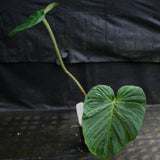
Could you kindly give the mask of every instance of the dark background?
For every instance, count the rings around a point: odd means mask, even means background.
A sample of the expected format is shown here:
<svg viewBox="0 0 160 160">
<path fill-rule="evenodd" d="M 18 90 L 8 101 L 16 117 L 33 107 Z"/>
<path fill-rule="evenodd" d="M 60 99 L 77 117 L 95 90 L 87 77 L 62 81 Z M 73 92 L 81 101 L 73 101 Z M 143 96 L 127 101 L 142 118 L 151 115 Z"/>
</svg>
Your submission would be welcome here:
<svg viewBox="0 0 160 160">
<path fill-rule="evenodd" d="M 67 67 L 80 82 L 86 91 L 86 92 L 95 85 L 100 84 L 110 85 L 116 91 L 123 85 L 137 85 L 143 88 L 147 96 L 147 104 L 159 104 L 160 86 L 159 64 L 160 60 L 160 1 L 156 0 L 109 0 L 76 0 L 56 0 L 61 4 L 46 15 L 46 18 L 50 24 L 54 32 L 65 63 Z M 54 48 L 47 31 L 45 27 L 42 23 L 32 28 L 18 33 L 12 38 L 8 38 L 8 33 L 14 28 L 24 22 L 26 18 L 37 10 L 45 8 L 48 4 L 54 2 L 50 0 L 6 0 L 0 2 L 0 106 L 1 110 L 44 109 L 57 109 L 72 108 L 76 103 L 84 100 L 83 95 L 69 77 L 64 73 L 59 65 Z"/>
</svg>

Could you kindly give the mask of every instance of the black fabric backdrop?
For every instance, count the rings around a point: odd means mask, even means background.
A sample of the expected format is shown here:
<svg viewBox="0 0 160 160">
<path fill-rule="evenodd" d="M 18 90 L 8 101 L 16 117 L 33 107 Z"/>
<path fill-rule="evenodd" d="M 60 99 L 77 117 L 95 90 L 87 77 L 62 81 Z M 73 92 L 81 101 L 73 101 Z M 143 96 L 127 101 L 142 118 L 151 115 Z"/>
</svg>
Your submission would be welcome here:
<svg viewBox="0 0 160 160">
<path fill-rule="evenodd" d="M 63 58 L 68 67 L 77 77 L 87 91 L 95 85 L 100 83 L 110 85 L 116 90 L 121 86 L 128 84 L 139 85 L 145 90 L 148 99 L 148 103 L 160 103 L 159 97 L 160 93 L 159 89 L 160 87 L 159 82 L 160 78 L 159 73 L 160 51 L 160 1 L 156 0 L 118 0 L 79 0 L 75 1 L 71 0 L 56 0 L 61 4 L 50 12 L 46 17 L 54 31 Z M 31 14 L 38 10 L 43 8 L 53 1 L 49 0 L 6 0 L 0 2 L 0 90 L 0 105 L 1 109 L 35 108 L 42 109 L 50 109 L 56 106 L 72 106 L 78 101 L 83 101 L 83 96 L 78 89 L 68 77 L 61 70 L 55 53 L 53 45 L 46 29 L 42 23 L 34 27 L 18 33 L 12 38 L 8 38 L 8 33 L 15 27 L 23 22 Z"/>
<path fill-rule="evenodd" d="M 72 81 L 56 64 L 42 63 L 13 63 L 11 64 L 0 64 L 0 110 L 33 109 L 61 109 L 73 107 L 76 103 L 84 100 L 83 95 L 77 87 Z M 144 90 L 147 96 L 147 104 L 153 104 L 160 103 L 160 87 L 159 64 L 155 63 L 139 63 L 117 62 L 110 62 L 106 63 L 87 63 L 71 64 L 67 65 L 70 71 L 75 75 L 82 85 L 86 91 L 86 92 L 96 84 L 102 84 L 111 86 L 114 90 L 116 95 L 117 90 L 123 85 L 136 85 L 141 86 Z"/>
<path fill-rule="evenodd" d="M 129 61 L 144 62 L 160 62 L 160 12 L 159 8 L 160 4 L 159 0 L 102 0 L 59 0 L 60 5 L 52 11 L 48 13 L 47 18 L 57 38 L 58 43 L 62 53 L 66 59 L 68 63 L 91 62 Z M 44 8 L 53 1 L 49 0 L 6 0 L 0 2 L 0 37 L 1 35 L 0 47 L 1 51 L 0 62 L 55 62 L 56 57 L 53 46 L 47 31 L 42 23 L 32 28 L 17 34 L 11 39 L 7 36 L 8 32 L 18 25 L 24 22 L 27 17 L 35 11 Z"/>
</svg>

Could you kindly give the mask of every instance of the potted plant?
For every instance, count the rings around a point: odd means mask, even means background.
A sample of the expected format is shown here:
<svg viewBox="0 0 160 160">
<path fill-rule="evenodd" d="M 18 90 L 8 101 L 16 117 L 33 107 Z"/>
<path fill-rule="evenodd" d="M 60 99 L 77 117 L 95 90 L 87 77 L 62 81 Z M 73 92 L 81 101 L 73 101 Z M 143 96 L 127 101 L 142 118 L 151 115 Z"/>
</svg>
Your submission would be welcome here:
<svg viewBox="0 0 160 160">
<path fill-rule="evenodd" d="M 141 88 L 136 86 L 128 85 L 121 87 L 118 91 L 116 97 L 114 92 L 110 86 L 102 85 L 98 85 L 94 87 L 86 94 L 86 93 L 81 85 L 77 80 L 67 69 L 64 64 L 54 35 L 45 17 L 47 13 L 59 4 L 55 2 L 50 4 L 44 9 L 36 11 L 33 15 L 29 16 L 23 24 L 17 27 L 12 31 L 8 34 L 11 38 L 16 32 L 32 27 L 38 23 L 43 22 L 47 29 L 52 40 L 58 57 L 62 68 L 67 75 L 75 82 L 83 94 L 85 98 L 84 102 L 77 105 L 78 110 L 81 112 L 80 122 L 82 119 L 82 126 L 85 143 L 90 151 L 96 156 L 104 160 L 105 160 L 115 155 L 121 151 L 131 141 L 135 139 L 140 130 L 142 126 L 145 113 L 146 105 L 146 98 L 145 94 Z"/>
</svg>

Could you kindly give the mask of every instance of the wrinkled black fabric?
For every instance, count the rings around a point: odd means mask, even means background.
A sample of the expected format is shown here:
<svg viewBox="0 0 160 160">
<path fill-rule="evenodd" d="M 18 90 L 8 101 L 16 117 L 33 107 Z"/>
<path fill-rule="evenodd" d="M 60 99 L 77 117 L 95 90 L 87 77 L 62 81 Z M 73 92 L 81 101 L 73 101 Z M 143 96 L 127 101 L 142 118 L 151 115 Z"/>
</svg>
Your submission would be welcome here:
<svg viewBox="0 0 160 160">
<path fill-rule="evenodd" d="M 93 62 L 131 61 L 134 62 L 160 62 L 160 10 L 159 8 L 160 4 L 159 0 L 106 0 L 56 0 L 61 4 L 48 14 L 46 18 L 47 18 L 55 34 L 62 54 L 65 59 L 66 63 Z M 55 51 L 47 31 L 42 23 L 32 28 L 16 34 L 13 38 L 9 38 L 7 35 L 13 28 L 22 23 L 23 23 L 26 18 L 35 11 L 43 8 L 53 1 L 48 0 L 44 1 L 40 0 L 13 0 L 0 1 L 0 62 L 51 62 L 53 63 L 57 62 Z"/>
<path fill-rule="evenodd" d="M 38 110 L 43 109 L 43 110 L 52 109 L 63 109 L 66 107 L 71 108 L 75 107 L 76 103 L 84 101 L 84 96 L 78 88 L 73 82 L 56 64 L 36 63 L 20 63 L 18 64 L 15 63 L 11 64 L 0 64 L 0 110 L 13 110 L 34 109 Z M 160 83 L 159 68 L 159 64 L 155 63 L 141 63 L 114 62 L 110 63 L 95 63 L 75 64 L 71 64 L 67 65 L 68 68 L 79 81 L 87 93 L 93 86 L 100 84 L 111 86 L 115 92 L 115 96 L 117 94 L 117 90 L 124 85 L 134 85 L 142 87 L 147 97 L 147 104 L 160 104 L 160 97 L 159 99 L 160 91 Z"/>
<path fill-rule="evenodd" d="M 50 24 L 54 32 L 65 63 L 80 82 L 87 93 L 94 85 L 101 84 L 110 85 L 116 91 L 123 85 L 137 85 L 143 88 L 147 96 L 147 103 L 152 104 L 156 104 L 160 103 L 159 94 L 160 96 L 160 89 L 159 63 L 144 63 L 147 62 L 160 62 L 160 1 L 156 0 L 96 0 L 56 0 L 61 4 L 46 15 L 46 18 Z M 69 77 L 55 64 L 59 64 L 54 48 L 47 31 L 45 27 L 42 23 L 34 27 L 18 33 L 12 38 L 8 38 L 8 33 L 14 28 L 22 23 L 31 14 L 38 10 L 43 8 L 53 1 L 49 0 L 6 0 L 0 2 L 0 110 L 31 109 L 50 109 L 61 106 L 74 106 L 76 103 L 84 100 L 83 95 Z"/>
</svg>

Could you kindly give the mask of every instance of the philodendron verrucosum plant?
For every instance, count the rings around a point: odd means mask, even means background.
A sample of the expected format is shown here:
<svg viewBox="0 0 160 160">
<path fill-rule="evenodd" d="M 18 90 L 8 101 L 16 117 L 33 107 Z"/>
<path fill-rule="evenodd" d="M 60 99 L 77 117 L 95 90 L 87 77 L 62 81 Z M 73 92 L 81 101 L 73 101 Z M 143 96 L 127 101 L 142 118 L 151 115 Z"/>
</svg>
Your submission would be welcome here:
<svg viewBox="0 0 160 160">
<path fill-rule="evenodd" d="M 74 81 L 85 96 L 84 104 L 84 108 L 82 120 L 82 125 L 85 142 L 91 152 L 96 156 L 104 160 L 105 160 L 115 155 L 121 151 L 129 142 L 135 139 L 140 130 L 142 126 L 145 113 L 146 103 L 146 98 L 145 94 L 141 88 L 136 86 L 128 85 L 121 87 L 118 91 L 116 97 L 111 87 L 104 85 L 98 85 L 94 87 L 86 94 L 86 93 L 81 85 L 77 80 L 67 69 L 64 64 L 54 35 L 49 24 L 48 23 L 45 17 L 47 13 L 59 4 L 55 2 L 50 4 L 44 9 L 39 10 L 27 18 L 25 22 L 21 25 L 17 27 L 12 31 L 9 34 L 10 37 L 14 35 L 17 32 L 32 27 L 38 23 L 43 22 L 46 27 L 53 42 L 57 56 L 58 56 L 61 66 L 65 73 Z"/>
</svg>

